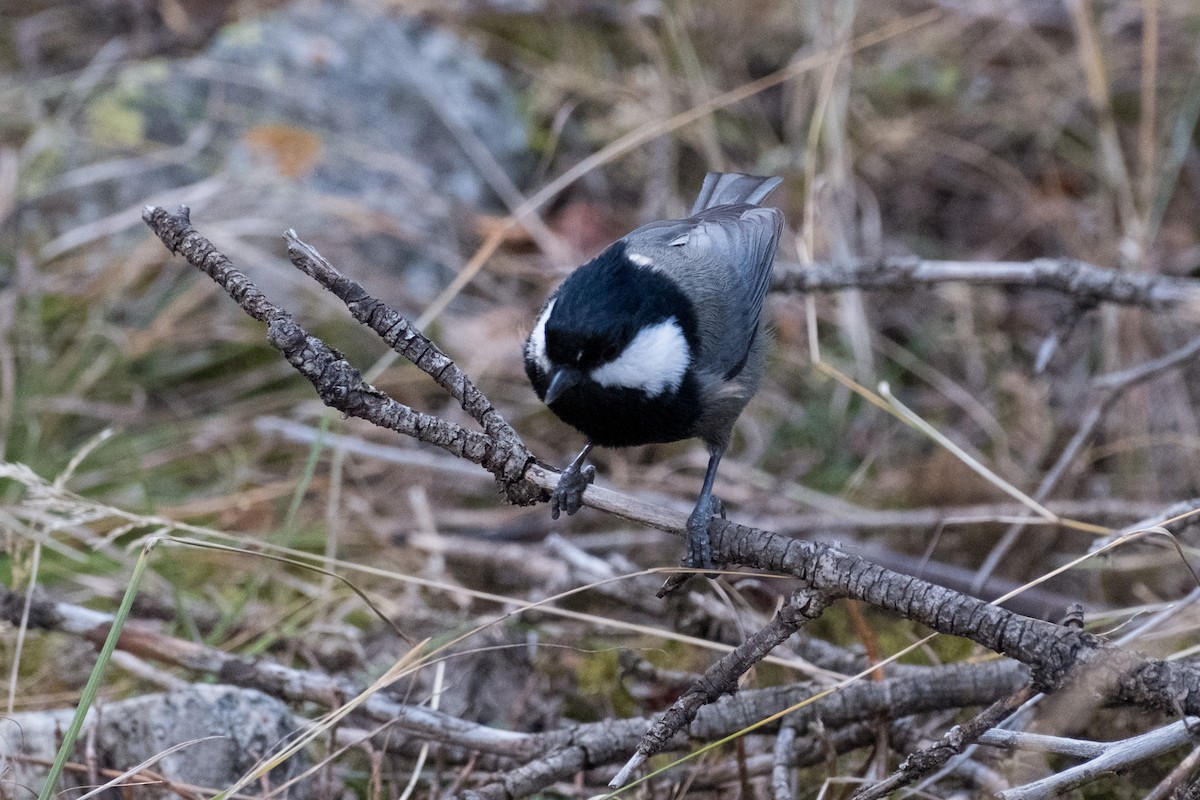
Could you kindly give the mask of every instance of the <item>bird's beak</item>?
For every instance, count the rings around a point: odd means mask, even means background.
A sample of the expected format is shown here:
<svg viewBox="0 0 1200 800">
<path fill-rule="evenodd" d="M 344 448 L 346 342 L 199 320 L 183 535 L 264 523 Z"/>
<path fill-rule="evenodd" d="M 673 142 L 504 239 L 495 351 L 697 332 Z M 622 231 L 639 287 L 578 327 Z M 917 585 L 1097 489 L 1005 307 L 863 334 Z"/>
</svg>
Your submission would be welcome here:
<svg viewBox="0 0 1200 800">
<path fill-rule="evenodd" d="M 550 382 L 547 388 L 543 399 L 545 404 L 550 405 L 556 400 L 567 390 L 576 385 L 583 379 L 582 371 L 572 367 L 559 367 L 552 372 Z"/>
</svg>

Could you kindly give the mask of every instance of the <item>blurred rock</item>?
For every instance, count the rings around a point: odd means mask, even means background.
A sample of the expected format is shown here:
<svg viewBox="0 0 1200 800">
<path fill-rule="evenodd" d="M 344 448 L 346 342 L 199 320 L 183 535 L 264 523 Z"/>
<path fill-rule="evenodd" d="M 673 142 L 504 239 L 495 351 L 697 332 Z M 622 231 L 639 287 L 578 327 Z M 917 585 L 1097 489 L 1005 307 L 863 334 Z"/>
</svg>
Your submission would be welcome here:
<svg viewBox="0 0 1200 800">
<path fill-rule="evenodd" d="M 178 744 L 218 736 L 188 745 L 153 762 L 149 769 L 172 782 L 212 788 L 227 788 L 252 769 L 263 758 L 282 749 L 297 726 L 285 704 L 256 690 L 200 684 L 163 694 L 153 694 L 94 707 L 88 715 L 72 761 L 88 764 L 83 744 L 94 736 L 97 768 L 125 771 Z M 69 726 L 74 710 L 23 713 L 6 716 L 0 722 L 0 796 L 20 796 L 17 787 L 30 787 L 36 792 L 45 782 L 47 764 L 54 759 L 62 732 Z M 306 770 L 309 761 L 303 750 L 270 772 L 268 784 L 274 789 Z M 138 785 L 137 798 L 174 797 L 176 793 L 150 785 Z M 59 787 L 89 785 L 89 775 L 66 771 Z M 312 783 L 302 780 L 290 788 L 287 796 L 293 800 L 310 796 Z M 259 794 L 263 783 L 255 782 L 243 789 L 242 793 Z"/>
<path fill-rule="evenodd" d="M 452 34 L 412 19 L 367 13 L 357 4 L 324 3 L 293 8 L 225 28 L 205 54 L 192 59 L 138 63 L 121 69 L 107 88 L 89 98 L 72 130 L 62 132 L 24 188 L 25 202 L 15 215 L 22 239 L 42 244 L 41 257 L 52 258 L 90 241 L 76 230 L 139 208 L 146 202 L 191 204 L 197 221 L 235 226 L 237 235 L 279 236 L 286 227 L 335 235 L 338 243 L 351 244 L 362 259 L 395 269 L 442 263 L 457 269 L 459 233 L 469 229 L 474 208 L 491 204 L 492 190 L 482 174 L 501 172 L 518 181 L 527 161 L 525 124 L 502 71 Z M 426 291 L 439 282 L 427 275 L 412 287 Z M 133 218 L 118 229 L 144 231 Z"/>
<path fill-rule="evenodd" d="M 226 30 L 205 57 L 181 66 L 193 98 L 211 105 L 215 99 L 237 111 L 233 129 L 242 136 L 232 164 L 268 156 L 282 173 L 300 179 L 320 191 L 354 197 L 399 219 L 426 223 L 454 200 L 476 206 L 489 195 L 487 186 L 455 140 L 462 134 L 475 136 L 510 175 L 517 171 L 525 153 L 526 131 L 501 71 L 452 35 L 410 19 L 367 16 L 355 5 L 323 4 L 307 11 L 290 10 Z M 289 126 L 301 136 L 287 135 Z M 317 141 L 297 141 L 307 135 Z"/>
</svg>

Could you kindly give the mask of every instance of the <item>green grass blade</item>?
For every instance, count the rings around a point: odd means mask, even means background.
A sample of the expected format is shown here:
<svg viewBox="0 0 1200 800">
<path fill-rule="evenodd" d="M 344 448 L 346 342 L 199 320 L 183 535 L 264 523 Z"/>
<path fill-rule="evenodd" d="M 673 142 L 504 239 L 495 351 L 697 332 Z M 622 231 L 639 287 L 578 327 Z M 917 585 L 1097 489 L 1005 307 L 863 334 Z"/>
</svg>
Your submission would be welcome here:
<svg viewBox="0 0 1200 800">
<path fill-rule="evenodd" d="M 81 697 L 75 714 L 67 730 L 37 800 L 49 800 L 54 793 L 54 788 L 60 777 L 81 730 L 87 714 L 96 696 L 108 664 L 130 612 L 149 559 L 150 552 L 159 540 L 151 537 L 145 544 L 135 565 L 126 591 Z"/>
</svg>

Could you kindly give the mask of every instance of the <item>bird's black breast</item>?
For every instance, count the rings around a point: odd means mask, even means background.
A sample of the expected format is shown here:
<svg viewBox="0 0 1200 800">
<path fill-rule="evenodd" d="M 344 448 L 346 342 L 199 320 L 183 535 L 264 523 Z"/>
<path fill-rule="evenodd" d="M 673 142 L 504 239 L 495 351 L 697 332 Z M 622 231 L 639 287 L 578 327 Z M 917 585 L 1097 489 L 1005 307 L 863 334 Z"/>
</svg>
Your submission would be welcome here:
<svg viewBox="0 0 1200 800">
<path fill-rule="evenodd" d="M 649 398 L 642 390 L 606 387 L 587 379 L 563 393 L 550 408 L 558 417 L 584 434 L 592 443 L 606 447 L 625 447 L 682 440 L 695 435 L 693 431 L 700 414 L 699 389 L 694 377 L 689 371 L 676 391 Z M 526 370 L 539 398 L 544 398 L 548 379 L 535 364 L 526 362 Z"/>
</svg>

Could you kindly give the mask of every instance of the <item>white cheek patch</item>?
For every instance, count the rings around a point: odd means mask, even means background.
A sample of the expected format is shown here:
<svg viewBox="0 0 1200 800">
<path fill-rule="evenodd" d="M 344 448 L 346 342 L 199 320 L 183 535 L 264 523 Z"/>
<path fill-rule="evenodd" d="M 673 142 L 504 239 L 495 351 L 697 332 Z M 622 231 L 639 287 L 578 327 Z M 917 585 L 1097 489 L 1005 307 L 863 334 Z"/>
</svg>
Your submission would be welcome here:
<svg viewBox="0 0 1200 800">
<path fill-rule="evenodd" d="M 590 377 L 600 385 L 610 388 L 640 389 L 652 397 L 678 389 L 690 362 L 690 352 L 685 336 L 677 321 L 673 318 L 641 330 L 616 359 L 592 371 Z"/>
<path fill-rule="evenodd" d="M 649 257 L 640 253 L 630 252 L 626 252 L 626 257 L 633 263 L 645 267 L 649 267 L 653 265 L 653 260 Z"/>
<path fill-rule="evenodd" d="M 529 337 L 526 347 L 526 356 L 535 361 L 545 374 L 551 371 L 552 366 L 547 354 L 546 343 L 546 326 L 557 300 L 557 298 L 549 302 L 537 321 Z"/>
</svg>

